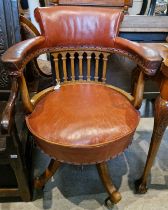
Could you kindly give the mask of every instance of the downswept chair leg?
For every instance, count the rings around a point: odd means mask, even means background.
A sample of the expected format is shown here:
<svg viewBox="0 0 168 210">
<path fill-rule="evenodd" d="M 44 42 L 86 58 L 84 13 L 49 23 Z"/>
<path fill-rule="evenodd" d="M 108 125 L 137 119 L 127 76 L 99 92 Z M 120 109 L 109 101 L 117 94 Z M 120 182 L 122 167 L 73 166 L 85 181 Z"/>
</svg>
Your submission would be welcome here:
<svg viewBox="0 0 168 210">
<path fill-rule="evenodd" d="M 61 163 L 56 160 L 52 159 L 51 160 L 48 166 L 42 175 L 34 180 L 34 185 L 35 189 L 42 189 L 44 186 L 48 181 L 55 173 L 58 169 L 60 167 Z"/>
<path fill-rule="evenodd" d="M 121 195 L 116 189 L 112 182 L 109 172 L 108 167 L 106 162 L 104 162 L 102 163 L 96 164 L 97 168 L 98 171 L 101 179 L 109 195 L 109 198 L 105 201 L 109 200 L 113 203 L 115 204 L 119 202 L 121 199 Z"/>
</svg>

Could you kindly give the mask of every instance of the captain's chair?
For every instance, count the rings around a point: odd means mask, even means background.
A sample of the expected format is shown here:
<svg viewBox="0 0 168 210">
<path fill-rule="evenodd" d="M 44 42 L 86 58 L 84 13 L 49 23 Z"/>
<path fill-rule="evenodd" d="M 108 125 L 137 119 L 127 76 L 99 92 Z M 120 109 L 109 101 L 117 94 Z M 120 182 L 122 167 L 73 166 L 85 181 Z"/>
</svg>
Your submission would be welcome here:
<svg viewBox="0 0 168 210">
<path fill-rule="evenodd" d="M 93 7 L 63 6 L 45 8 L 36 8 L 35 13 L 36 19 L 39 23 L 41 30 L 41 35 L 19 43 L 10 48 L 3 56 L 2 59 L 13 80 L 17 80 L 21 91 L 23 103 L 28 114 L 25 118 L 29 130 L 33 135 L 38 146 L 47 154 L 51 157 L 51 161 L 47 169 L 39 178 L 35 180 L 35 188 L 42 188 L 49 179 L 56 171 L 62 163 L 66 163 L 78 165 L 96 164 L 100 176 L 112 202 L 117 203 L 122 197 L 112 183 L 108 172 L 107 161 L 123 152 L 131 143 L 132 139 L 140 118 L 139 113 L 137 110 L 140 106 L 143 98 L 144 80 L 144 75 L 154 75 L 160 65 L 162 59 L 158 54 L 147 47 L 142 47 L 138 44 L 119 37 L 118 35 L 120 24 L 123 18 L 123 12 L 117 9 Z M 30 98 L 23 72 L 26 64 L 35 57 L 46 52 L 50 52 L 55 63 L 55 67 L 54 76 L 56 79 L 55 85 L 44 90 Z M 139 76 L 134 91 L 134 96 L 116 87 L 106 84 L 106 73 L 109 56 L 114 53 L 122 55 L 131 59 L 137 63 L 139 70 Z M 110 71 L 113 71 L 113 67 L 110 67 Z M 93 61 L 94 65 L 90 65 Z"/>
</svg>

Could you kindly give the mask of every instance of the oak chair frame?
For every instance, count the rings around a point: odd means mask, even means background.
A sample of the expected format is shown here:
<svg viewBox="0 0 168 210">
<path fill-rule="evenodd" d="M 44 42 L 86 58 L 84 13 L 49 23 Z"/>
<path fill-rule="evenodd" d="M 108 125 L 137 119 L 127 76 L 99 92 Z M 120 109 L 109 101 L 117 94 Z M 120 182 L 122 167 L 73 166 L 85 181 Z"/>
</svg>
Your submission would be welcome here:
<svg viewBox="0 0 168 210">
<path fill-rule="evenodd" d="M 17 77 L 18 82 L 20 87 L 22 99 L 24 105 L 27 113 L 31 113 L 33 110 L 37 102 L 45 95 L 49 92 L 54 90 L 57 86 L 62 85 L 68 85 L 76 83 L 97 83 L 108 86 L 126 96 L 136 109 L 140 108 L 143 98 L 144 85 L 145 71 L 144 63 L 139 59 L 126 51 L 113 48 L 112 49 L 104 48 L 67 48 L 63 47 L 61 48 L 41 49 L 33 53 L 28 55 L 23 61 L 18 72 L 11 72 L 12 77 Z M 53 57 L 55 63 L 56 83 L 55 85 L 40 92 L 30 98 L 23 71 L 27 63 L 39 55 L 45 53 L 50 53 Z M 108 56 L 114 53 L 121 55 L 123 55 L 137 62 L 138 66 L 137 66 L 139 73 L 138 78 L 134 86 L 133 96 L 125 91 L 113 86 L 106 84 L 106 70 L 107 66 Z M 121 195 L 114 186 L 110 178 L 106 162 L 96 164 L 99 174 L 106 189 L 109 195 L 110 202 L 117 203 L 121 199 Z M 34 188 L 43 188 L 46 183 L 54 174 L 58 169 L 60 167 L 61 163 L 56 160 L 51 159 L 50 164 L 44 172 L 40 177 L 35 178 L 34 183 Z M 91 79 L 90 71 L 92 54 L 96 55 L 95 56 L 95 71 L 94 78 Z M 75 76 L 75 65 L 74 61 L 76 52 L 78 53 L 79 67 L 79 74 L 77 78 Z M 83 76 L 82 62 L 84 53 L 86 55 L 87 61 L 87 75 Z M 69 77 L 67 70 L 66 62 L 67 56 L 66 58 L 67 52 L 70 56 L 71 73 Z M 102 71 L 102 75 L 103 76 L 99 77 L 99 63 L 100 55 L 103 55 L 102 59 L 103 63 Z M 62 80 L 60 80 L 59 73 L 59 67 L 58 62 L 61 58 L 62 61 L 62 67 L 63 75 Z M 63 56 L 59 59 L 59 55 Z"/>
<path fill-rule="evenodd" d="M 116 53 L 120 55 L 123 55 L 137 62 L 137 68 L 138 76 L 134 82 L 133 90 L 132 95 L 118 88 L 111 86 L 111 88 L 115 89 L 123 94 L 129 99 L 136 109 L 140 108 L 143 98 L 144 87 L 145 79 L 145 69 L 143 63 L 138 58 L 134 57 L 126 51 L 115 49 L 100 48 L 94 49 L 88 49 L 90 48 L 82 49 L 57 48 L 53 49 L 46 49 L 40 50 L 33 55 L 33 57 L 43 53 L 48 52 L 53 56 L 55 66 L 56 82 L 56 86 L 60 81 L 62 86 L 70 83 L 79 82 L 83 82 L 82 68 L 82 64 L 83 54 L 86 53 L 87 55 L 87 68 L 90 69 L 91 53 L 95 53 L 95 62 L 96 60 L 94 81 L 91 81 L 90 74 L 90 70 L 89 70 L 84 82 L 101 82 L 105 84 L 106 80 L 105 78 L 108 56 L 112 53 Z M 136 181 L 136 188 L 137 192 L 142 193 L 147 192 L 147 179 L 157 153 L 164 133 L 168 124 L 168 95 L 167 91 L 168 85 L 168 61 L 165 57 L 159 70 L 159 74 L 160 86 L 160 94 L 155 102 L 155 111 L 153 132 L 150 146 L 144 171 L 140 179 Z M 121 198 L 120 194 L 116 190 L 116 189 L 110 180 L 107 164 L 103 163 L 101 164 L 97 164 L 97 168 L 110 197 L 109 197 L 112 202 L 117 203 Z M 22 97 L 28 112 L 32 112 L 33 108 L 38 101 L 42 97 L 50 91 L 54 90 L 54 86 L 43 91 L 34 96 L 31 100 L 28 96 L 28 92 L 26 88 L 24 77 L 20 77 L 19 81 L 22 88 Z M 45 183 L 50 179 L 60 166 L 62 164 L 52 159 L 48 167 L 42 175 L 34 180 L 34 184 L 35 188 L 40 188 L 44 187 Z M 62 55 L 63 66 L 63 70 L 65 73 L 66 65 L 66 54 L 69 52 L 71 61 L 72 73 L 71 77 L 72 81 L 67 80 L 68 77 L 64 78 L 66 81 L 61 82 L 59 78 L 58 65 L 58 55 Z M 79 81 L 75 81 L 74 68 L 74 53 L 79 52 Z M 103 54 L 104 72 L 102 78 L 98 78 L 98 63 L 100 54 Z M 20 68 L 23 69 L 26 64 L 32 57 L 25 59 L 25 64 Z"/>
<path fill-rule="evenodd" d="M 10 74 L 12 81 L 13 86 L 19 84 L 21 90 L 22 98 L 25 108 L 28 113 L 32 112 L 37 102 L 46 94 L 50 91 L 53 91 L 55 87 L 58 87 L 60 82 L 62 86 L 63 85 L 68 85 L 71 83 L 84 82 L 93 83 L 93 82 L 106 84 L 106 69 L 105 66 L 102 74 L 102 79 L 98 74 L 98 68 L 100 56 L 98 56 L 102 53 L 104 66 L 107 65 L 108 56 L 113 53 L 123 55 L 137 62 L 137 67 L 138 77 L 134 82 L 133 88 L 132 95 L 118 88 L 111 86 L 110 87 L 118 91 L 123 94 L 129 99 L 136 109 L 139 109 L 141 105 L 143 97 L 144 85 L 145 73 L 147 73 L 144 63 L 137 57 L 126 51 L 120 49 L 104 48 L 73 48 L 51 48 L 49 49 L 45 48 L 36 51 L 27 55 L 20 64 L 18 70 L 14 69 Z M 155 157 L 157 152 L 165 130 L 168 124 L 168 95 L 167 91 L 168 85 L 168 63 L 167 58 L 163 62 L 160 71 L 161 77 L 162 79 L 160 89 L 160 95 L 157 99 L 155 103 L 155 120 L 153 133 L 150 147 L 146 165 L 142 176 L 136 183 L 137 188 L 138 192 L 143 193 L 147 191 L 147 179 Z M 23 73 L 25 66 L 39 55 L 45 53 L 50 53 L 53 57 L 55 68 L 56 83 L 55 85 L 36 94 L 34 97 L 30 98 L 25 78 Z M 109 197 L 112 202 L 117 203 L 121 199 L 121 195 L 119 194 L 111 181 L 107 165 L 104 161 L 103 163 L 96 164 L 99 173 L 103 183 L 110 197 Z M 48 167 L 42 175 L 34 180 L 34 184 L 35 188 L 43 188 L 46 183 L 60 167 L 61 163 L 53 159 L 52 158 Z M 8 102 L 7 106 L 6 113 L 10 114 L 13 109 L 15 101 L 15 92 L 12 88 L 11 93 L 11 97 Z M 77 82 L 75 78 L 74 67 L 74 53 L 78 53 L 79 65 L 79 73 Z M 89 70 L 90 66 L 91 54 L 95 54 L 95 73 L 94 78 L 91 79 Z M 70 77 L 66 73 L 66 58 L 67 53 L 70 54 L 70 61 L 72 73 Z M 82 63 L 84 53 L 86 54 L 88 71 L 84 79 L 83 74 Z M 58 69 L 59 55 L 62 55 L 61 59 L 63 64 L 64 77 L 60 78 Z M 11 119 L 9 115 L 6 116 L 7 127 L 10 126 Z M 3 126 L 6 130 L 4 123 Z"/>
<path fill-rule="evenodd" d="M 166 56 L 162 57 L 164 59 L 160 68 L 159 73 L 156 77 L 159 78 L 160 88 L 160 96 L 156 99 L 155 104 L 155 111 L 153 132 L 150 146 L 144 171 L 140 179 L 136 181 L 136 188 L 137 192 L 142 193 L 147 193 L 147 179 L 157 153 L 164 133 L 168 124 L 168 96 L 167 92 L 168 84 L 168 62 Z M 141 105 L 143 98 L 144 86 L 145 80 L 144 82 L 145 77 L 143 64 L 141 61 L 134 57 L 130 54 L 121 50 L 113 49 L 112 51 L 108 49 L 104 49 L 104 54 L 103 61 L 105 67 L 107 64 L 108 56 L 112 53 L 117 53 L 126 56 L 135 61 L 137 61 L 138 65 L 136 69 L 137 77 L 134 81 L 132 95 L 131 95 L 124 91 L 113 86 L 112 87 L 126 96 L 133 104 L 135 108 L 139 109 Z M 37 54 L 45 52 L 50 52 L 53 56 L 56 71 L 55 74 L 59 75 L 58 70 L 58 55 L 62 54 L 63 65 L 65 70 L 66 66 L 65 62 L 67 53 L 70 53 L 71 64 L 72 68 L 72 81 L 63 82 L 67 84 L 71 82 L 75 83 L 74 66 L 74 53 L 77 49 L 73 49 L 70 52 L 68 48 L 60 51 L 57 48 L 53 53 L 53 49 L 46 49 L 42 52 L 37 52 Z M 54 174 L 61 164 L 58 162 L 52 159 L 48 167 L 44 173 L 39 178 L 35 179 L 34 184 L 36 188 L 42 188 L 45 184 L 52 176 Z M 107 165 L 105 164 L 98 164 L 97 166 L 99 173 L 106 188 L 110 196 L 116 190 L 110 182 Z M 79 49 L 79 65 L 80 69 L 79 82 L 82 82 L 82 74 L 81 76 L 82 68 L 82 54 L 87 52 L 87 60 L 90 62 L 87 62 L 87 68 L 90 69 L 90 64 L 91 54 L 94 53 L 93 49 Z M 27 102 L 34 106 L 40 98 L 44 95 L 48 93 L 48 91 L 52 91 L 54 87 L 52 87 L 39 93 L 29 100 L 28 95 L 24 94 Z M 97 72 L 98 66 L 99 54 L 102 54 L 101 49 L 97 49 L 95 52 L 96 58 L 96 73 L 94 78 L 96 82 L 101 83 L 98 80 Z M 102 78 L 102 82 L 105 83 L 105 73 L 106 69 L 104 66 L 104 73 Z M 94 82 L 90 81 L 89 72 L 88 70 L 87 80 L 85 78 L 85 82 Z M 114 203 L 119 200 L 112 197 L 110 198 Z M 59 83 L 59 77 L 60 76 L 56 77 L 56 83 Z M 27 110 L 31 111 L 30 107 L 27 103 Z M 25 82 L 23 77 L 22 80 L 21 84 Z M 23 89 L 22 92 L 26 92 Z"/>
<path fill-rule="evenodd" d="M 102 78 L 98 78 L 98 61 L 99 59 L 97 55 L 96 60 L 96 65 L 95 72 L 94 81 L 91 81 L 90 76 L 92 75 L 89 75 L 90 71 L 88 71 L 87 78 L 88 79 L 83 81 L 91 82 L 91 83 L 95 81 L 96 82 L 100 83 L 101 81 L 104 85 L 106 82 L 106 77 L 105 79 L 106 74 L 107 56 L 114 53 L 125 56 L 131 59 L 136 62 L 137 62 L 138 66 L 137 68 L 141 71 L 140 72 L 138 79 L 134 88 L 134 96 L 132 96 L 128 93 L 124 91 L 119 88 L 112 87 L 116 89 L 123 94 L 130 100 L 131 100 L 135 107 L 135 108 L 139 108 L 141 104 L 143 99 L 144 83 L 144 75 L 146 71 L 145 68 L 144 63 L 139 59 L 135 56 L 135 57 L 131 54 L 123 50 L 112 48 L 87 48 L 83 49 L 81 48 L 77 49 L 71 48 L 66 48 L 62 47 L 62 48 L 41 49 L 29 55 L 23 60 L 19 70 L 18 72 L 11 72 L 10 74 L 14 76 L 18 76 L 18 79 L 20 86 L 22 97 L 23 102 L 26 109 L 28 113 L 32 113 L 36 100 L 39 100 L 39 96 L 41 97 L 49 91 L 53 90 L 54 86 L 38 94 L 38 96 L 34 96 L 33 99 L 30 100 L 25 78 L 23 72 L 24 69 L 27 63 L 41 54 L 46 53 L 50 53 L 54 56 L 54 60 L 56 69 L 56 76 L 57 74 L 58 75 L 58 55 L 61 54 L 64 56 L 62 57 L 63 63 L 63 70 L 66 76 L 64 76 L 63 81 L 60 82 L 60 80 L 58 76 L 57 76 L 56 80 L 56 83 L 67 84 L 71 82 L 76 82 L 75 78 L 74 77 L 74 58 L 75 57 L 71 56 L 72 76 L 73 77 L 69 79 L 72 79 L 72 81 L 68 80 L 68 76 L 67 77 L 66 70 L 66 54 L 69 53 L 72 55 L 72 52 L 74 53 L 79 52 L 79 78 L 77 79 L 80 83 L 83 79 L 82 76 L 82 54 L 84 53 L 88 53 L 87 59 L 90 61 L 90 54 L 95 53 L 95 55 L 102 54 L 106 55 L 105 56 L 103 60 L 104 64 Z M 89 61 L 86 66 L 90 69 Z"/>
<path fill-rule="evenodd" d="M 31 113 L 34 109 L 38 101 L 44 96 L 51 91 L 54 91 L 55 88 L 59 88 L 60 85 L 68 85 L 76 83 L 97 83 L 101 85 L 106 85 L 106 72 L 107 68 L 108 56 L 115 53 L 129 58 L 137 63 L 137 68 L 138 76 L 133 87 L 133 93 L 132 95 L 124 91 L 119 88 L 109 85 L 108 86 L 124 95 L 133 105 L 136 109 L 140 108 L 143 98 L 145 74 L 153 74 L 153 72 L 148 72 L 153 69 L 148 69 L 144 59 L 142 59 L 138 56 L 133 54 L 126 50 L 118 48 L 92 47 L 58 47 L 44 48 L 33 50 L 27 53 L 17 65 L 14 64 L 12 68 L 7 62 L 6 64 L 6 68 L 10 68 L 10 76 L 18 82 L 20 88 L 22 100 L 27 113 Z M 54 85 L 38 93 L 31 98 L 30 97 L 25 78 L 24 74 L 24 70 L 27 64 L 31 61 L 39 56 L 39 54 L 50 53 L 53 59 L 55 68 L 55 78 L 56 80 Z M 97 168 L 100 176 L 105 187 L 109 195 L 109 199 L 114 203 L 118 203 L 121 198 L 121 196 L 111 181 L 106 161 L 101 163 L 96 163 Z M 34 186 L 37 190 L 37 188 L 43 188 L 46 183 L 53 175 L 57 171 L 61 164 L 61 163 L 56 160 L 52 159 L 44 172 L 40 177 L 34 179 Z M 95 61 L 94 76 L 91 76 L 91 61 L 93 58 L 93 56 Z M 78 59 L 78 74 L 75 73 L 75 59 Z M 83 64 L 85 58 L 86 61 L 87 73 L 84 73 Z M 68 73 L 68 69 L 67 62 L 68 56 L 69 54 L 70 64 L 70 73 Z M 103 64 L 101 68 L 101 73 L 99 73 L 99 69 L 100 59 Z M 60 68 L 60 62 L 62 63 Z"/>
</svg>

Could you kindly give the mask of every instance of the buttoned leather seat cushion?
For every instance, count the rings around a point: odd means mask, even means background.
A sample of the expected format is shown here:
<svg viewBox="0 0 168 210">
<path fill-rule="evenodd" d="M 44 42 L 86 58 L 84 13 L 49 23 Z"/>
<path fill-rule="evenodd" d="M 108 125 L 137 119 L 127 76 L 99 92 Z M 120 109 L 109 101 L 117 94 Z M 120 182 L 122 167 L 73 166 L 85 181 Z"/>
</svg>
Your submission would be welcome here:
<svg viewBox="0 0 168 210">
<path fill-rule="evenodd" d="M 42 98 L 37 104 L 34 110 L 30 115 L 26 117 L 27 126 L 31 132 L 36 138 L 37 143 L 41 149 L 49 155 L 61 161 L 78 164 L 85 164 L 105 161 L 122 152 L 130 143 L 139 121 L 139 114 L 124 95 L 113 89 L 102 84 L 77 83 L 75 84 L 62 85 L 60 89 L 52 91 Z"/>
</svg>

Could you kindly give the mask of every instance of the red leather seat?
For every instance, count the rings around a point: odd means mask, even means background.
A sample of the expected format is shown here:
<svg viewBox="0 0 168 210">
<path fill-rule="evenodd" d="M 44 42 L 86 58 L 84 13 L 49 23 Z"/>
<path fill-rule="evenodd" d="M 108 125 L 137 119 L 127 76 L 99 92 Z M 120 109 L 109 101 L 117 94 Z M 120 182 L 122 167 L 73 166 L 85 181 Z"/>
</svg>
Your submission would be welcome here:
<svg viewBox="0 0 168 210">
<path fill-rule="evenodd" d="M 37 143 L 43 151 L 60 161 L 81 164 L 100 162 L 107 160 L 123 151 L 128 146 L 139 121 L 139 114 L 124 95 L 113 89 L 104 85 L 87 83 L 63 85 L 60 89 L 50 92 L 39 101 L 34 110 L 26 119 L 27 125 L 32 134 L 37 138 Z"/>
</svg>

